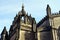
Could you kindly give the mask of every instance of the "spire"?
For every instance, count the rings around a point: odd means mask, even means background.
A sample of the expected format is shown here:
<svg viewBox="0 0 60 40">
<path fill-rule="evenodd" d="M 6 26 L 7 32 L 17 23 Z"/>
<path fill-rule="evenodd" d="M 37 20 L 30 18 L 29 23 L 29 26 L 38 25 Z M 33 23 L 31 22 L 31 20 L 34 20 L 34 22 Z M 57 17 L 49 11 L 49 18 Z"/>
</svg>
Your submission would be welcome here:
<svg viewBox="0 0 60 40">
<path fill-rule="evenodd" d="M 51 9 L 49 5 L 47 3 L 47 6 L 46 11 L 48 16 L 51 15 Z"/>
<path fill-rule="evenodd" d="M 6 29 L 6 26 L 4 26 L 4 28 L 1 34 L 1 39 L 4 40 L 8 40 L 8 33 Z"/>
<path fill-rule="evenodd" d="M 6 31 L 6 26 L 4 26 L 4 28 L 1 34 L 5 34 L 7 30 Z"/>
<path fill-rule="evenodd" d="M 4 26 L 4 30 L 6 30 L 6 26 Z"/>
</svg>

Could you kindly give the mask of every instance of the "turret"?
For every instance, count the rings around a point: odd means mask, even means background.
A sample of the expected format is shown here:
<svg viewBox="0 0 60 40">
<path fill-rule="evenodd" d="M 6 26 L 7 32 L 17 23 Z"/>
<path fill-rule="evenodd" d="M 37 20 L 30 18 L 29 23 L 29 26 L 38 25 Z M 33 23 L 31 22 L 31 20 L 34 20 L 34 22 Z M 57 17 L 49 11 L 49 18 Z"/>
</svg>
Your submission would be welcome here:
<svg viewBox="0 0 60 40">
<path fill-rule="evenodd" d="M 35 18 L 32 18 L 32 30 L 34 37 L 33 35 L 34 39 L 35 40 L 37 40 L 37 32 L 36 23 Z"/>
<path fill-rule="evenodd" d="M 5 26 L 1 34 L 1 40 L 8 40 L 8 34 Z"/>
<path fill-rule="evenodd" d="M 32 18 L 32 31 L 36 32 L 36 23 L 35 18 Z"/>
<path fill-rule="evenodd" d="M 47 12 L 47 16 L 50 16 L 51 14 L 51 9 L 49 5 L 47 5 L 46 12 Z"/>
</svg>

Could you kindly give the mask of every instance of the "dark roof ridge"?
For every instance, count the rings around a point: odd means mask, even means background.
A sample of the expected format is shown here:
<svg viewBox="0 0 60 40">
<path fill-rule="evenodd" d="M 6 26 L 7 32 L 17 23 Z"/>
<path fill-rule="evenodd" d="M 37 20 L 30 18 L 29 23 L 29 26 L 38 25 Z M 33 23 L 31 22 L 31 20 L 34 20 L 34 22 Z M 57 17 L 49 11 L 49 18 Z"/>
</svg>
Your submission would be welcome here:
<svg viewBox="0 0 60 40">
<path fill-rule="evenodd" d="M 48 16 L 45 16 L 41 21 L 40 20 L 38 24 L 37 22 L 37 27 L 42 24 L 46 19 L 47 21 Z"/>
</svg>

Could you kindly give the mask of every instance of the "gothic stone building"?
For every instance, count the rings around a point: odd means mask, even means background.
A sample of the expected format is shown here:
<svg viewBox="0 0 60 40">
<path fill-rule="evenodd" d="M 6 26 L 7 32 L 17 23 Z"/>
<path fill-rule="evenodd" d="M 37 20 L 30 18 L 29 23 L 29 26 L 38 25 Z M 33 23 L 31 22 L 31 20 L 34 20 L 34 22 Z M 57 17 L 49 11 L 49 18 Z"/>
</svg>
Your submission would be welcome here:
<svg viewBox="0 0 60 40">
<path fill-rule="evenodd" d="M 55 14 L 51 13 L 51 9 L 49 5 L 48 4 L 46 10 L 47 15 L 41 21 L 39 21 L 39 23 L 36 23 L 36 21 L 35 18 L 32 17 L 31 15 L 28 15 L 28 13 L 26 13 L 26 11 L 24 10 L 24 6 L 22 5 L 22 10 L 18 12 L 18 14 L 16 14 L 16 16 L 14 18 L 13 22 L 12 23 L 11 27 L 10 28 L 9 32 L 8 33 L 5 26 L 1 34 L 1 39 L 0 40 L 60 40 L 60 10 L 59 13 L 54 13 Z M 8 34 L 9 33 L 9 34 Z"/>
</svg>

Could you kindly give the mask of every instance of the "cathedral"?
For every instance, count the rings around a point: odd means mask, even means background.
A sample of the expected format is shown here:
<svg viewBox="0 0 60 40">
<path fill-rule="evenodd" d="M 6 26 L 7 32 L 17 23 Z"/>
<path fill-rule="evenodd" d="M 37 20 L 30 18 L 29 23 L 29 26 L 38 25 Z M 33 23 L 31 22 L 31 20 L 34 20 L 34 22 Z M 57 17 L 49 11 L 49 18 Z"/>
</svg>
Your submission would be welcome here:
<svg viewBox="0 0 60 40">
<path fill-rule="evenodd" d="M 37 23 L 36 24 L 36 19 L 30 15 L 28 15 L 28 12 L 27 14 L 24 8 L 24 5 L 22 5 L 22 7 L 21 11 L 17 12 L 19 13 L 15 15 L 17 16 L 15 16 L 13 21 L 10 27 L 9 31 L 8 33 L 6 27 L 4 27 L 4 29 L 2 31 L 0 40 L 60 40 L 60 11 L 57 13 L 53 13 L 52 14 L 51 9 L 49 5 L 47 5 L 46 9 L 46 13 L 47 15 L 41 20 Z"/>
</svg>

